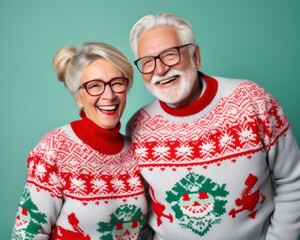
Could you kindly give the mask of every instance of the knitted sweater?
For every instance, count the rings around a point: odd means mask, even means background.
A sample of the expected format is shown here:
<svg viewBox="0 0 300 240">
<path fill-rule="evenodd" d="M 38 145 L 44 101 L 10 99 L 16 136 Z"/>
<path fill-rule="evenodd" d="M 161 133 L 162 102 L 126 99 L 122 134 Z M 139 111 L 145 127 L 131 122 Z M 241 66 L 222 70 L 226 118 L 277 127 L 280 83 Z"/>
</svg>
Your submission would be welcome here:
<svg viewBox="0 0 300 240">
<path fill-rule="evenodd" d="M 112 130 L 102 129 L 82 114 L 82 119 L 51 131 L 44 136 L 39 143 L 30 153 L 28 159 L 28 176 L 25 188 L 21 198 L 11 239 L 58 239 L 62 240 L 115 239 L 137 239 L 147 209 L 143 186 L 132 147 L 127 138 L 119 134 L 120 123 Z"/>
<path fill-rule="evenodd" d="M 269 240 L 281 239 L 296 240 L 300 230 L 300 152 L 287 119 L 277 101 L 261 87 L 250 81 L 227 79 L 218 77 L 213 78 L 199 72 L 199 76 L 206 86 L 205 91 L 197 101 L 189 106 L 178 108 L 170 108 L 166 104 L 156 100 L 141 109 L 132 117 L 127 126 L 127 134 L 131 138 L 138 156 L 141 173 L 149 185 L 152 207 L 148 222 L 155 233 L 153 239 L 165 240 L 200 239 L 219 240 Z"/>
</svg>

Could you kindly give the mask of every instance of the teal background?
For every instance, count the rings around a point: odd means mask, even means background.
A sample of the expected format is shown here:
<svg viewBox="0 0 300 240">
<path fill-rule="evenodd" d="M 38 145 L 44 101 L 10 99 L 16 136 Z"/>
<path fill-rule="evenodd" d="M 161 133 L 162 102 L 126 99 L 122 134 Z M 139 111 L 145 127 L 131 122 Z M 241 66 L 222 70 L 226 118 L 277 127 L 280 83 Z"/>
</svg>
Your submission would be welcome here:
<svg viewBox="0 0 300 240">
<path fill-rule="evenodd" d="M 193 25 L 197 40 L 201 47 L 202 59 L 202 71 L 209 75 L 249 79 L 258 83 L 268 90 L 280 103 L 289 119 L 297 140 L 300 144 L 300 130 L 299 126 L 300 114 L 299 108 L 300 70 L 300 1 L 296 0 L 197 0 L 112 0 L 108 1 L 92 0 L 54 0 L 50 1 L 36 0 L 21 1 L 13 0 L 1 0 L 0 5 L 0 89 L 1 119 L 0 130 L 1 164 L 0 185 L 1 189 L 0 206 L 0 239 L 5 240 L 10 238 L 19 199 L 26 181 L 26 162 L 28 153 L 39 141 L 42 136 L 48 131 L 78 118 L 78 109 L 72 97 L 63 85 L 56 80 L 51 61 L 57 49 L 65 45 L 74 45 L 78 48 L 83 41 L 103 41 L 118 47 L 132 62 L 134 58 L 129 46 L 129 32 L 133 24 L 142 16 L 162 11 L 171 12 L 184 17 Z M 122 120 L 122 133 L 129 117 L 140 107 L 153 99 L 144 86 L 141 76 L 136 70 L 134 86 L 128 95 L 127 107 Z"/>
</svg>

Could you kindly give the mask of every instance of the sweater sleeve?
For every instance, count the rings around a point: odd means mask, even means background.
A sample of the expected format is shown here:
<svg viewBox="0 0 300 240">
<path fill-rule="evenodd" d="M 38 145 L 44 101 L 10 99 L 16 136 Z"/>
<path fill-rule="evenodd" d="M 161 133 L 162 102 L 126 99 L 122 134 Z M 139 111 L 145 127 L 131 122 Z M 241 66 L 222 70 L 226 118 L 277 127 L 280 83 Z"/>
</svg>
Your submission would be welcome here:
<svg viewBox="0 0 300 240">
<path fill-rule="evenodd" d="M 294 136 L 287 118 L 278 102 L 269 93 L 265 92 L 266 98 L 264 102 L 259 102 L 260 106 L 258 108 L 261 129 L 260 130 L 262 139 L 263 139 L 267 155 L 267 160 L 274 183 L 275 195 L 274 200 L 275 208 L 270 220 L 270 224 L 267 233 L 266 240 L 284 239 L 297 240 L 300 233 L 300 154 L 299 147 Z"/>
<path fill-rule="evenodd" d="M 62 188 L 59 180 L 59 176 L 56 163 L 57 154 L 55 148 L 55 136 L 50 133 L 45 136 L 35 148 L 29 153 L 27 164 L 28 175 L 24 190 L 21 196 L 17 212 L 15 223 L 12 234 L 12 239 L 48 239 L 51 233 L 52 226 L 53 226 L 61 209 L 62 203 Z"/>
<path fill-rule="evenodd" d="M 279 239 L 284 239 L 297 240 L 300 235 L 300 155 L 298 146 L 290 128 L 285 134 L 277 140 L 275 144 L 270 149 L 268 153 L 269 166 L 273 174 L 273 178 L 275 183 L 275 196 L 274 201 L 275 205 L 275 209 L 271 218 L 271 223 L 269 227 L 266 239 L 268 240 Z"/>
</svg>

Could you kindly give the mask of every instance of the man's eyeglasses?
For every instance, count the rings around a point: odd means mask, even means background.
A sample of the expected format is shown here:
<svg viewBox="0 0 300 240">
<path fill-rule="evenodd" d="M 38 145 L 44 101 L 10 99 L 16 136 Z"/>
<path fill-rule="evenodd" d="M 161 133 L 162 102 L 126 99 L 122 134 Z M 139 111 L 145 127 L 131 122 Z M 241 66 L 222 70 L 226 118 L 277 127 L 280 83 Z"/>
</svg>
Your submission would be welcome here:
<svg viewBox="0 0 300 240">
<path fill-rule="evenodd" d="M 129 82 L 128 78 L 124 77 L 116 77 L 107 82 L 104 81 L 99 79 L 88 81 L 82 84 L 79 88 L 79 89 L 84 88 L 89 95 L 92 96 L 100 96 L 105 91 L 105 87 L 108 85 L 110 86 L 111 90 L 115 93 L 121 93 L 125 92 L 128 86 L 128 82 Z"/>
<path fill-rule="evenodd" d="M 188 43 L 188 44 L 183 45 L 170 48 L 166 49 L 156 56 L 146 56 L 138 59 L 134 61 L 134 63 L 140 72 L 144 74 L 150 73 L 155 70 L 156 64 L 156 59 L 160 59 L 161 62 L 167 66 L 172 66 L 178 64 L 181 60 L 180 49 L 187 46 L 193 45 L 192 43 Z"/>
</svg>

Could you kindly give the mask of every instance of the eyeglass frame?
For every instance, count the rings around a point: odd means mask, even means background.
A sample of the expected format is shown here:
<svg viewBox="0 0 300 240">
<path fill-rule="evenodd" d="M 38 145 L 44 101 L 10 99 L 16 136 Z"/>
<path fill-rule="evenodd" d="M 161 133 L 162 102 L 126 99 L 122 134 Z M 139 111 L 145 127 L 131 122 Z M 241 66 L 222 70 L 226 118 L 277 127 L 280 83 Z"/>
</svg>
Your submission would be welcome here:
<svg viewBox="0 0 300 240">
<path fill-rule="evenodd" d="M 94 97 L 95 96 L 99 96 L 103 94 L 108 84 L 112 92 L 117 93 L 123 93 L 127 90 L 129 83 L 129 79 L 126 77 L 115 77 L 106 82 L 100 79 L 96 79 L 90 80 L 80 85 L 78 89 L 79 90 L 84 88 L 89 95 Z M 99 94 L 94 95 L 89 92 L 87 86 L 90 82 L 94 82 L 95 81 L 100 82 L 104 84 L 104 86 L 103 91 Z M 115 80 L 116 79 L 124 79 L 126 83 L 126 87 L 125 90 L 118 92 L 114 91 L 110 85 L 113 80 Z"/>
<path fill-rule="evenodd" d="M 156 67 L 156 59 L 158 59 L 165 65 L 170 67 L 175 65 L 179 63 L 180 63 L 181 59 L 180 49 L 187 46 L 192 46 L 195 44 L 191 43 L 187 43 L 189 44 L 186 44 L 178 46 L 168 48 L 162 51 L 156 56 L 145 56 L 138 59 L 134 61 L 135 66 L 136 66 L 140 73 L 145 74 L 146 74 L 150 73 L 154 71 Z M 170 65 L 163 63 L 165 62 L 161 59 L 160 55 L 166 51 L 172 49 L 175 48 L 177 50 L 179 59 L 178 62 L 175 63 Z M 143 72 L 143 71 L 139 69 L 138 64 L 139 61 L 144 58 L 148 58 L 150 57 L 154 59 L 154 67 L 152 71 L 147 72 Z"/>
</svg>

